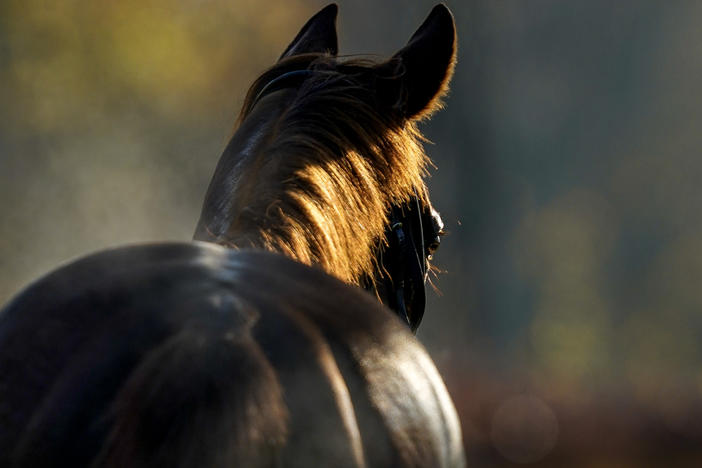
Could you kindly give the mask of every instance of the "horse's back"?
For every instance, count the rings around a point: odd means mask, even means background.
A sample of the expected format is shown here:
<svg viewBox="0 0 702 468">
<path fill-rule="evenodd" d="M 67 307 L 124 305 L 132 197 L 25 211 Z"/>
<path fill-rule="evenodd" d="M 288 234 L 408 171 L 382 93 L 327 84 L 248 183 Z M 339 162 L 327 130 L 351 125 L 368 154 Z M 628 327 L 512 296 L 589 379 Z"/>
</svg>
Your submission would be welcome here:
<svg viewBox="0 0 702 468">
<path fill-rule="evenodd" d="M 430 358 L 402 324 L 366 294 L 319 271 L 275 254 L 249 251 L 236 252 L 205 244 L 163 244 L 121 248 L 92 255 L 60 268 L 27 288 L 0 313 L 0 466 L 10 465 L 39 467 L 60 464 L 107 466 L 311 466 L 315 465 L 362 466 L 453 466 L 462 464 L 460 432 L 454 408 Z"/>
</svg>

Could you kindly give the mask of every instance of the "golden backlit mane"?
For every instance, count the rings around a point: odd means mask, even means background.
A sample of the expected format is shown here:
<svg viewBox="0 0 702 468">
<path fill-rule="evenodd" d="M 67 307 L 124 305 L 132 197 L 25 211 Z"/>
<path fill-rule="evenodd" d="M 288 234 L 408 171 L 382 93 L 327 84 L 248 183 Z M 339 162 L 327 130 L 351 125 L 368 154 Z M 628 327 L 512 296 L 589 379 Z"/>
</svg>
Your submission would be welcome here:
<svg viewBox="0 0 702 468">
<path fill-rule="evenodd" d="M 393 203 L 402 203 L 415 194 L 426 203 L 426 188 L 423 181 L 428 161 L 420 143 L 422 138 L 414 123 L 403 118 L 389 106 L 380 106 L 372 81 L 371 61 L 355 59 L 339 62 L 324 54 L 297 55 L 281 62 L 258 78 L 249 91 L 238 123 L 246 119 L 260 90 L 274 78 L 292 70 L 307 69 L 316 71 L 302 85 L 277 122 L 275 135 L 257 157 L 275 165 L 274 176 L 245 186 L 256 193 L 242 194 L 252 201 L 237 218 L 226 238 L 216 240 L 228 246 L 261 248 L 282 253 L 306 264 L 317 265 L 348 283 L 357 283 L 362 275 L 373 276 L 375 266 L 375 250 L 387 225 L 389 209 Z"/>
</svg>

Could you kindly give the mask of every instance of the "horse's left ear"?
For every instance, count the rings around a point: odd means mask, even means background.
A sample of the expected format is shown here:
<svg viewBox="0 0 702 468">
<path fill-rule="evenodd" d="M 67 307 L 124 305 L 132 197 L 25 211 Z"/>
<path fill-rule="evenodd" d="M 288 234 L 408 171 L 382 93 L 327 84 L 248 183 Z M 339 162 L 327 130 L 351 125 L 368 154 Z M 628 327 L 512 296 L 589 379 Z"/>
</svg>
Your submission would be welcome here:
<svg viewBox="0 0 702 468">
<path fill-rule="evenodd" d="M 456 61 L 456 33 L 453 15 L 444 4 L 435 6 L 424 22 L 412 36 L 405 47 L 399 51 L 387 62 L 379 67 L 386 78 L 394 78 L 396 91 L 401 94 L 396 96 L 395 106 L 399 105 L 406 118 L 419 119 L 427 117 L 434 111 L 441 107 L 441 98 L 446 94 Z"/>
<path fill-rule="evenodd" d="M 307 53 L 329 53 L 335 56 L 338 52 L 338 43 L 335 23 L 338 10 L 338 6 L 333 3 L 324 8 L 309 19 L 283 53 L 279 60 L 290 56 Z"/>
</svg>

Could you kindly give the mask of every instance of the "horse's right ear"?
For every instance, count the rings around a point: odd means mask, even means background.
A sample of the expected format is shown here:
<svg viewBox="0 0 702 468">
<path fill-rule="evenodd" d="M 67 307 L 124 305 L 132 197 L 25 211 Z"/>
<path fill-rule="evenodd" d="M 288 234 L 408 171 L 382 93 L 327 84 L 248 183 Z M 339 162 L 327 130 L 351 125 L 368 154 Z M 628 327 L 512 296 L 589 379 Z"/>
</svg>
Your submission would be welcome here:
<svg viewBox="0 0 702 468">
<path fill-rule="evenodd" d="M 335 22 L 338 10 L 338 6 L 332 3 L 324 8 L 308 20 L 294 39 L 282 54 L 279 60 L 290 56 L 307 53 L 328 53 L 335 56 L 338 51 L 338 46 L 336 28 Z"/>
<path fill-rule="evenodd" d="M 450 10 L 444 4 L 438 4 L 431 12 L 424 22 L 411 37 L 406 46 L 399 51 L 387 62 L 378 67 L 379 74 L 385 78 L 383 88 L 387 98 L 391 100 L 393 107 L 398 108 L 406 118 L 417 119 L 425 118 L 440 107 L 441 98 L 448 92 L 448 85 L 453 73 L 456 59 L 456 37 L 455 24 Z"/>
</svg>

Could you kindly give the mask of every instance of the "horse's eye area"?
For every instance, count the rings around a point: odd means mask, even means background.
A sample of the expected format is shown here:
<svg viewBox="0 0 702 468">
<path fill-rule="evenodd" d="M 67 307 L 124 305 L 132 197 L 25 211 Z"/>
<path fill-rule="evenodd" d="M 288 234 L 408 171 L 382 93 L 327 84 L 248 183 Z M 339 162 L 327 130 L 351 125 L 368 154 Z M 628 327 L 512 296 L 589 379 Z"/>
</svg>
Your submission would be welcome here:
<svg viewBox="0 0 702 468">
<path fill-rule="evenodd" d="M 430 259 L 439 247 L 440 245 L 440 238 L 437 236 L 427 247 L 428 256 Z"/>
</svg>

